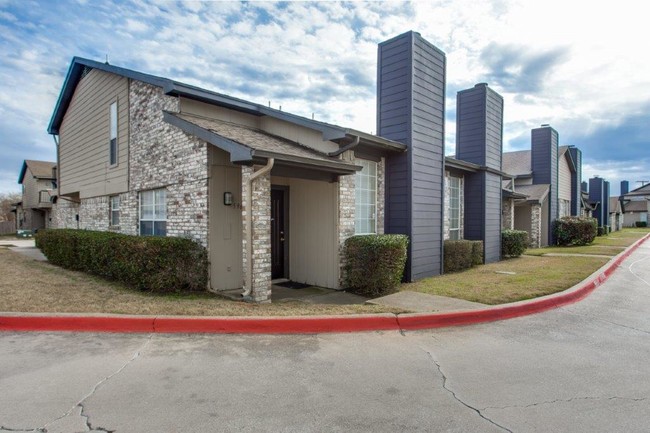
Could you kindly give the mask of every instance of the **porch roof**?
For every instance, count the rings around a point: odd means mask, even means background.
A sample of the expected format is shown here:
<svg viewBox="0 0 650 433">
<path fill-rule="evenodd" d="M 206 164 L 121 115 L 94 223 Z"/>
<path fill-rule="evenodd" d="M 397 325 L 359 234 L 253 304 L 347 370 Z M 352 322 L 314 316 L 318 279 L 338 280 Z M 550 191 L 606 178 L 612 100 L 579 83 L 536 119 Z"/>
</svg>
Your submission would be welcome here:
<svg viewBox="0 0 650 433">
<path fill-rule="evenodd" d="M 536 185 L 524 185 L 516 187 L 516 192 L 526 195 L 526 200 L 529 202 L 542 203 L 550 191 L 550 184 L 538 184 Z"/>
<path fill-rule="evenodd" d="M 295 166 L 339 175 L 352 174 L 359 171 L 362 167 L 328 155 L 296 142 L 277 136 L 261 130 L 233 123 L 193 115 L 164 112 L 164 120 L 188 133 L 208 142 L 229 153 L 231 162 L 238 164 L 262 163 L 271 158 L 276 159 L 276 165 Z"/>
</svg>

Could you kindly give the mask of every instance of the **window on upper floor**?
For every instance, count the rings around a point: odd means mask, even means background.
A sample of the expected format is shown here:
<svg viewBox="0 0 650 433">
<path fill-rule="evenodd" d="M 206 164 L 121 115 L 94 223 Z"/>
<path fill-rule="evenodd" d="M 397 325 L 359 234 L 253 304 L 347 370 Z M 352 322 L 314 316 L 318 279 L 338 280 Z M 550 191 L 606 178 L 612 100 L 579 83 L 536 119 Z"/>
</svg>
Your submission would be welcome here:
<svg viewBox="0 0 650 433">
<path fill-rule="evenodd" d="M 110 226 L 119 226 L 120 222 L 120 196 L 110 196 L 109 199 Z"/>
<path fill-rule="evenodd" d="M 460 219 L 461 201 L 461 178 L 452 176 L 448 177 L 449 181 L 449 240 L 457 240 L 461 239 L 461 223 Z"/>
<path fill-rule="evenodd" d="M 110 106 L 110 128 L 109 151 L 109 162 L 111 166 L 116 165 L 118 160 L 118 145 L 117 141 L 118 131 L 118 121 L 117 102 L 113 102 Z"/>
<path fill-rule="evenodd" d="M 376 233 L 376 221 L 377 217 L 376 213 L 377 195 L 377 163 L 373 161 L 357 159 L 356 164 L 362 166 L 362 170 L 357 172 L 355 176 L 355 234 L 365 234 Z"/>
<path fill-rule="evenodd" d="M 140 235 L 147 236 L 166 236 L 166 224 L 167 220 L 166 207 L 166 189 L 158 189 L 156 190 L 144 191 L 139 194 L 140 202 L 140 208 L 139 229 Z"/>
</svg>

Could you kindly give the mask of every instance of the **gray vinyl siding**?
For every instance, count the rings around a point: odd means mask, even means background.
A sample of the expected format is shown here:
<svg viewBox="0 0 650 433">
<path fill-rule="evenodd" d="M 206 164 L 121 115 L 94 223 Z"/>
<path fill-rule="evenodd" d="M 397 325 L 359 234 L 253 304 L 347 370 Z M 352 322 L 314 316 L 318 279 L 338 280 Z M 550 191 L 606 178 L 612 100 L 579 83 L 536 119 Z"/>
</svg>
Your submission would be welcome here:
<svg viewBox="0 0 650 433">
<path fill-rule="evenodd" d="M 570 147 L 568 151 L 574 163 L 576 171 L 572 172 L 571 181 L 571 214 L 574 216 L 580 216 L 582 211 L 581 206 L 581 193 L 582 177 L 581 173 L 582 167 L 582 153 L 577 147 Z"/>
<path fill-rule="evenodd" d="M 79 83 L 61 124 L 60 130 L 59 163 L 60 191 L 62 195 L 79 193 L 81 198 L 125 192 L 128 188 L 128 138 L 129 134 L 128 113 L 129 106 L 128 93 L 128 79 L 117 75 L 93 69 Z M 117 101 L 118 107 L 118 164 L 112 167 L 109 160 L 110 104 Z"/>
<path fill-rule="evenodd" d="M 408 152 L 386 159 L 386 190 L 385 233 L 405 233 L 410 237 L 409 254 L 404 279 L 411 281 L 441 273 L 442 264 L 443 214 L 445 66 L 445 54 L 424 40 L 418 33 L 409 32 L 380 44 L 378 55 L 378 100 L 377 119 L 378 135 L 408 144 Z"/>
<path fill-rule="evenodd" d="M 459 92 L 457 97 L 456 158 L 497 170 L 501 170 L 503 126 L 503 98 L 484 84 L 478 84 L 474 87 Z M 464 198 L 464 239 L 481 240 L 484 244 L 484 260 L 487 264 L 501 259 L 501 224 L 502 212 L 501 175 L 483 171 L 466 175 Z"/>
<path fill-rule="evenodd" d="M 550 184 L 550 188 L 548 202 L 548 244 L 554 244 L 552 227 L 553 223 L 558 217 L 559 210 L 558 205 L 558 143 L 559 139 L 557 131 L 552 128 L 547 126 L 531 130 L 531 162 L 533 173 L 533 184 Z"/>
</svg>

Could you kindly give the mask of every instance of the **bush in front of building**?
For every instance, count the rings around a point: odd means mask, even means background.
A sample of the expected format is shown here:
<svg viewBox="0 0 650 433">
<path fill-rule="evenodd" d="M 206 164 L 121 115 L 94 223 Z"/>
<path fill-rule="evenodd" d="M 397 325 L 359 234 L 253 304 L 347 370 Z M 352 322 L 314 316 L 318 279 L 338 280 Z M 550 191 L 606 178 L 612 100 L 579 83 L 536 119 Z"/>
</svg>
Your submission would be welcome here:
<svg viewBox="0 0 650 433">
<path fill-rule="evenodd" d="M 443 269 L 444 273 L 456 272 L 471 268 L 475 265 L 483 264 L 483 241 L 457 240 L 446 240 L 444 243 L 444 250 Z"/>
<path fill-rule="evenodd" d="M 96 275 L 142 291 L 162 293 L 173 293 L 206 291 L 208 282 L 208 262 L 206 249 L 192 240 L 172 237 L 154 237 L 134 236 L 115 233 L 67 229 L 39 230 L 36 236 L 36 244 L 51 263 L 64 268 Z"/>
<path fill-rule="evenodd" d="M 635 226 L 638 228 L 644 228 L 648 226 L 646 221 L 637 221 L 636 223 L 635 221 Z"/>
<path fill-rule="evenodd" d="M 521 256 L 528 246 L 528 234 L 526 231 L 518 230 L 508 230 L 502 230 L 502 247 L 501 249 L 502 257 L 506 258 L 513 257 L 517 257 Z"/>
<path fill-rule="evenodd" d="M 352 292 L 363 296 L 372 297 L 382 296 L 396 292 L 402 279 L 407 256 L 408 239 L 407 235 L 386 234 L 382 235 L 359 235 L 348 238 L 345 242 L 345 286 Z"/>
<path fill-rule="evenodd" d="M 597 226 L 597 220 L 593 218 L 574 217 L 568 216 L 555 220 L 553 228 L 556 239 L 557 245 L 564 246 L 574 246 L 587 245 L 592 243 L 597 235 L 601 236 L 605 229 Z"/>
<path fill-rule="evenodd" d="M 609 228 L 609 226 L 598 226 L 597 229 L 597 236 L 606 236 L 610 233 Z"/>
</svg>

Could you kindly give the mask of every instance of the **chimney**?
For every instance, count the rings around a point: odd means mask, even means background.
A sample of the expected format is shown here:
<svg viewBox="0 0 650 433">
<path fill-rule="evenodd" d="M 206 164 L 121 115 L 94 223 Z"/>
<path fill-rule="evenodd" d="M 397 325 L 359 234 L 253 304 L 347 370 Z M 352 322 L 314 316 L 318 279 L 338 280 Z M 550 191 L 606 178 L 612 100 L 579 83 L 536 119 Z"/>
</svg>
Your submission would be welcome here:
<svg viewBox="0 0 650 433">
<path fill-rule="evenodd" d="M 581 172 L 582 160 L 582 152 L 576 146 L 569 146 L 570 155 L 575 164 L 576 172 L 571 174 L 571 215 L 576 216 L 580 216 L 582 211 L 581 207 L 581 192 L 582 176 Z"/>
<path fill-rule="evenodd" d="M 550 184 L 550 189 L 548 200 L 549 204 L 548 221 L 548 242 L 550 246 L 555 243 L 552 229 L 553 223 L 559 216 L 558 201 L 558 145 L 559 137 L 558 132 L 547 124 L 543 124 L 540 128 L 533 129 L 531 132 L 531 159 L 533 174 L 533 184 Z"/>
<path fill-rule="evenodd" d="M 603 179 L 597 176 L 589 179 L 589 198 L 590 202 L 594 203 L 598 203 L 593 215 L 597 220 L 599 226 L 607 225 L 606 223 L 604 211 L 605 203 L 605 183 Z"/>
<path fill-rule="evenodd" d="M 620 196 L 622 196 L 626 195 L 629 191 L 629 181 L 625 180 L 624 180 L 620 182 Z"/>
<path fill-rule="evenodd" d="M 407 263 L 405 270 L 405 281 L 411 281 L 442 273 L 443 220 L 444 144 L 444 116 L 446 73 L 446 58 L 444 52 L 422 38 L 419 33 L 408 32 L 379 44 L 378 52 L 377 107 L 377 132 L 380 136 L 402 142 L 408 146 L 408 152 L 386 158 L 385 232 L 407 234 L 410 240 Z"/>
<path fill-rule="evenodd" d="M 610 195 L 610 182 L 608 181 L 604 181 L 604 187 L 603 200 L 604 198 L 603 215 L 604 225 L 609 226 L 610 224 L 609 214 L 610 210 L 610 199 L 609 201 Z"/>
<path fill-rule="evenodd" d="M 581 185 L 582 185 L 582 191 L 585 192 L 589 192 L 589 190 L 587 181 L 583 181 Z"/>
<path fill-rule="evenodd" d="M 457 92 L 456 158 L 496 170 L 501 171 L 503 139 L 503 98 L 485 83 L 478 83 L 473 88 Z M 482 170 L 465 176 L 464 213 L 464 239 L 483 241 L 485 263 L 499 261 L 501 257 L 501 218 L 502 212 L 501 175 Z"/>
</svg>

